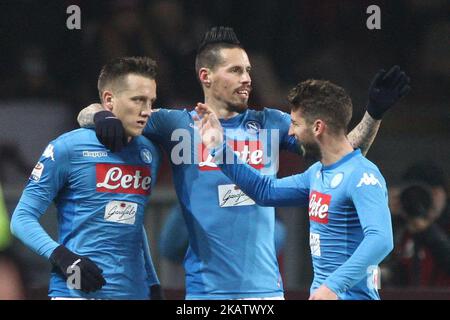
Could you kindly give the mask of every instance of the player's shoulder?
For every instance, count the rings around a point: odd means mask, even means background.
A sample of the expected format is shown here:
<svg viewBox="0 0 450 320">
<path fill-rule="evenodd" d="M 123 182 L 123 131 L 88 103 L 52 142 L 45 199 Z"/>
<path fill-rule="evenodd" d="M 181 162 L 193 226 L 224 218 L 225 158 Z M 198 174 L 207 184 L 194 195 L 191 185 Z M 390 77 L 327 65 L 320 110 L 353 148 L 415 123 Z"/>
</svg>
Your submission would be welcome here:
<svg viewBox="0 0 450 320">
<path fill-rule="evenodd" d="M 376 185 L 375 184 L 385 185 L 385 180 L 378 166 L 364 156 L 359 154 L 354 160 L 351 166 L 351 179 L 357 183 L 357 185 L 366 184 Z"/>
<path fill-rule="evenodd" d="M 152 116 L 161 117 L 173 117 L 188 116 L 190 112 L 187 108 L 158 108 L 152 110 Z"/>
<path fill-rule="evenodd" d="M 381 174 L 381 172 L 376 164 L 371 161 L 364 156 L 364 155 L 361 154 L 357 156 L 355 160 L 356 160 L 358 164 L 354 169 L 356 172 L 361 171 L 370 171 L 377 172 Z"/>
<path fill-rule="evenodd" d="M 290 115 L 285 112 L 279 109 L 275 108 L 268 107 L 264 107 L 262 110 L 248 109 L 249 116 L 250 115 L 262 117 L 271 118 L 277 119 L 278 118 L 283 118 Z"/>
<path fill-rule="evenodd" d="M 281 122 L 286 122 L 290 121 L 290 116 L 286 113 L 278 109 L 265 107 L 261 110 L 247 109 L 247 114 L 246 121 L 255 121 L 260 123 L 265 126 L 272 124 L 276 125 Z"/>
<path fill-rule="evenodd" d="M 73 153 L 74 153 L 78 146 L 88 143 L 93 139 L 97 139 L 94 130 L 85 128 L 79 128 L 62 134 L 53 140 L 48 143 L 41 157 L 55 159 L 65 159 L 70 158 Z"/>
<path fill-rule="evenodd" d="M 305 170 L 304 174 L 313 175 L 317 175 L 318 172 L 319 174 L 322 169 L 322 163 L 319 161 L 318 161 L 314 163 L 309 167 Z"/>
<path fill-rule="evenodd" d="M 65 133 L 57 137 L 57 138 L 50 142 L 51 144 L 64 146 L 69 147 L 70 147 L 84 143 L 90 139 L 96 138 L 95 132 L 93 129 L 89 128 L 80 128 Z"/>
<path fill-rule="evenodd" d="M 164 125 L 169 127 L 174 126 L 183 126 L 179 123 L 187 122 L 190 121 L 191 115 L 190 116 L 191 111 L 186 108 L 160 108 L 152 110 L 152 114 L 149 122 L 157 121 L 160 125 Z"/>
<path fill-rule="evenodd" d="M 310 166 L 303 172 L 296 175 L 296 176 L 300 177 L 301 176 L 311 180 L 313 177 L 317 177 L 319 176 L 322 169 L 322 165 L 320 161 L 317 161 Z"/>
</svg>

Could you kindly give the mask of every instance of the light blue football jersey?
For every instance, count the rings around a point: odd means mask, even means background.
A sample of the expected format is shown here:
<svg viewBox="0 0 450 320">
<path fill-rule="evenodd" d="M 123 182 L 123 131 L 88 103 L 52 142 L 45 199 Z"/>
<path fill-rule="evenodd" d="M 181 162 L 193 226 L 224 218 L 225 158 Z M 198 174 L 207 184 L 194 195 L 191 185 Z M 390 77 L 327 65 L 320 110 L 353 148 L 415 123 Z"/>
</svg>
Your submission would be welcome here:
<svg viewBox="0 0 450 320">
<path fill-rule="evenodd" d="M 310 230 L 310 245 L 314 271 L 314 278 L 311 288 L 311 293 L 323 284 L 336 293 L 340 299 L 379 299 L 378 291 L 380 276 L 377 264 L 393 249 L 392 226 L 388 204 L 386 183 L 378 168 L 361 154 L 360 150 L 355 150 L 331 165 L 325 166 L 319 161 L 303 173 L 280 179 L 273 179 L 267 176 L 262 176 L 255 170 L 246 165 L 226 163 L 219 165 L 223 172 L 254 200 L 261 205 L 272 206 L 300 206 L 309 208 Z M 228 146 L 218 152 L 224 152 L 234 158 L 234 163 L 240 163 Z"/>
<path fill-rule="evenodd" d="M 149 285 L 158 282 L 151 260 L 146 256 L 148 247 L 143 227 L 145 207 L 155 181 L 160 159 L 159 149 L 143 136 L 135 137 L 120 153 L 111 153 L 97 140 L 94 129 L 78 129 L 62 135 L 48 145 L 33 172 L 12 217 L 12 232 L 29 247 L 39 254 L 48 258 L 58 245 L 62 244 L 77 254 L 87 256 L 102 269 L 106 284 L 98 291 L 88 294 L 76 289 L 70 289 L 60 274 L 52 272 L 49 288 L 49 297 L 77 297 L 107 299 L 149 299 Z M 47 209 L 53 200 L 56 204 L 58 219 L 58 241 L 52 240 L 39 224 L 38 219 Z"/>
<path fill-rule="evenodd" d="M 283 286 L 276 257 L 274 235 L 275 213 L 274 208 L 261 207 L 235 186 L 218 168 L 202 147 L 194 121 L 195 111 L 162 109 L 153 113 L 143 134 L 153 141 L 159 142 L 169 155 L 172 163 L 174 184 L 187 226 L 189 233 L 189 246 L 184 261 L 186 277 L 186 299 L 234 299 L 250 297 L 274 297 L 283 295 Z M 287 135 L 290 122 L 289 115 L 278 110 L 265 109 L 262 111 L 248 110 L 228 120 L 220 120 L 227 134 L 235 143 L 234 147 L 242 159 L 260 171 L 266 170 L 267 175 L 275 176 L 278 162 L 277 155 L 279 148 L 297 151 L 295 139 Z M 266 161 L 267 156 L 271 158 L 270 163 Z"/>
</svg>

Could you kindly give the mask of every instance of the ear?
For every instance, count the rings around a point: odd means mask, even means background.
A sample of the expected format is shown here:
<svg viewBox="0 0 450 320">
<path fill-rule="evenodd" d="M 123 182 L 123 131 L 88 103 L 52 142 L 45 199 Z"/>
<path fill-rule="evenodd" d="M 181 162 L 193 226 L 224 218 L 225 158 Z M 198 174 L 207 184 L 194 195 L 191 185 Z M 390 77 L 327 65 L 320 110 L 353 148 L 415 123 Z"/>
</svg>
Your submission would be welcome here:
<svg viewBox="0 0 450 320">
<path fill-rule="evenodd" d="M 204 86 L 209 88 L 211 85 L 211 81 L 210 77 L 211 77 L 210 69 L 208 68 L 201 68 L 198 74 L 200 81 Z"/>
<path fill-rule="evenodd" d="M 313 128 L 313 132 L 315 136 L 322 135 L 325 130 L 326 125 L 324 121 L 319 119 L 318 119 L 314 121 Z"/>
<path fill-rule="evenodd" d="M 102 94 L 103 105 L 107 110 L 112 111 L 113 109 L 113 103 L 114 97 L 113 99 L 113 94 L 111 91 L 105 90 Z"/>
</svg>

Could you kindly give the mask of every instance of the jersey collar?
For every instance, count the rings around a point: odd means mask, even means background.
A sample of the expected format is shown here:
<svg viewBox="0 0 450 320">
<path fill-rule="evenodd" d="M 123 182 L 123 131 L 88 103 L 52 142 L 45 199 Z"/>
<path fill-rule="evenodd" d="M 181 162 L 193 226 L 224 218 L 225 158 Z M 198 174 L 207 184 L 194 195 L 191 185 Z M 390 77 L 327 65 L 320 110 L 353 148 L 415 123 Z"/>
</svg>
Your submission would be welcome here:
<svg viewBox="0 0 450 320">
<path fill-rule="evenodd" d="M 360 149 L 356 149 L 353 151 L 346 155 L 336 162 L 330 165 L 326 166 L 322 165 L 322 170 L 332 170 L 336 168 L 353 158 L 362 154 Z"/>
<path fill-rule="evenodd" d="M 235 127 L 239 126 L 239 125 L 245 117 L 248 111 L 247 109 L 246 111 L 231 118 L 227 119 L 219 119 L 223 127 Z"/>
</svg>

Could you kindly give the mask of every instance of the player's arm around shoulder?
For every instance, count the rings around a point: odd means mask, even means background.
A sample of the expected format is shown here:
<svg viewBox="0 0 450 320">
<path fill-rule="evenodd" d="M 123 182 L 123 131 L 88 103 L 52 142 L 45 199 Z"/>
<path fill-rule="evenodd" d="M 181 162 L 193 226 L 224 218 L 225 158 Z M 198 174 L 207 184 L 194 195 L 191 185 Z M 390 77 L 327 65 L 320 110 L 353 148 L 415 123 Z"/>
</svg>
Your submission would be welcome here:
<svg viewBox="0 0 450 320">
<path fill-rule="evenodd" d="M 178 129 L 187 129 L 189 124 L 190 119 L 188 111 L 185 109 L 181 110 L 179 109 L 157 108 L 158 109 L 153 109 L 151 115 L 145 128 L 143 132 L 143 135 L 150 139 L 155 139 L 159 142 L 164 141 L 170 141 L 172 136 L 173 132 Z"/>
<path fill-rule="evenodd" d="M 289 129 L 291 122 L 291 118 L 289 114 L 283 111 L 278 109 L 268 108 L 264 108 L 264 127 L 272 127 L 277 130 L 279 135 L 280 149 L 285 150 L 301 155 L 302 152 L 294 136 L 289 136 Z"/>
<path fill-rule="evenodd" d="M 94 115 L 98 112 L 103 111 L 105 110 L 101 104 L 99 103 L 94 103 L 82 109 L 79 113 L 77 117 L 77 121 L 81 128 L 82 127 L 93 127 L 94 125 Z"/>
</svg>

